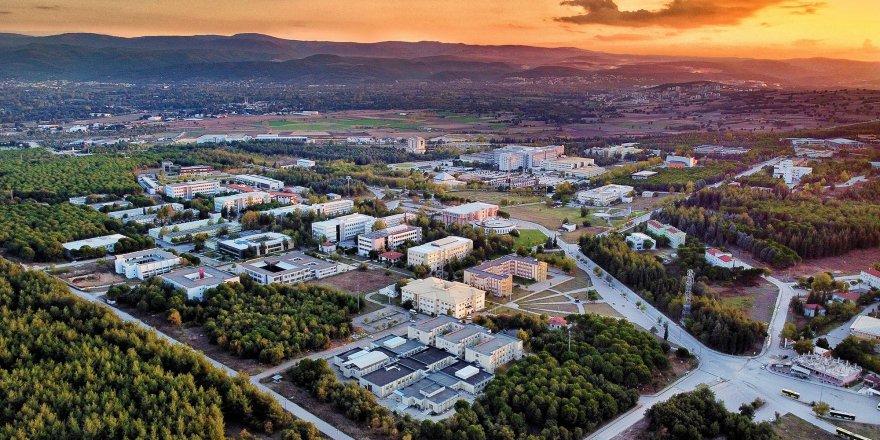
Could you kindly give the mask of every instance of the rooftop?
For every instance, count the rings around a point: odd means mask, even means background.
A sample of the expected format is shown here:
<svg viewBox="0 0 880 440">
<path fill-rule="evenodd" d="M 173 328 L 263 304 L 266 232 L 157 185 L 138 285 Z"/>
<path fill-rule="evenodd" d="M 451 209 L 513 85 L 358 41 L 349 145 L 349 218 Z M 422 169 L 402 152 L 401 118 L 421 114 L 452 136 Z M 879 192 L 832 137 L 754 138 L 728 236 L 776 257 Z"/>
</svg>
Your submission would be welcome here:
<svg viewBox="0 0 880 440">
<path fill-rule="evenodd" d="M 813 354 L 806 354 L 798 357 L 795 361 L 797 364 L 814 371 L 820 372 L 826 375 L 839 379 L 844 379 L 856 374 L 860 374 L 861 370 L 859 366 L 840 359 Z"/>
<path fill-rule="evenodd" d="M 447 325 L 451 323 L 460 324 L 459 320 L 453 317 L 446 315 L 439 315 L 439 316 L 423 321 L 411 325 L 417 329 L 421 331 L 429 332 L 434 330 L 440 327 Z"/>
<path fill-rule="evenodd" d="M 478 211 L 486 209 L 497 209 L 499 205 L 495 205 L 481 202 L 474 202 L 447 208 L 442 211 L 444 212 L 456 214 L 467 214 Z"/>
<path fill-rule="evenodd" d="M 510 337 L 502 334 L 495 334 L 491 339 L 472 347 L 470 349 L 482 354 L 489 355 L 501 348 L 511 344 L 515 344 L 521 341 L 519 339 Z"/>
<path fill-rule="evenodd" d="M 442 373 L 451 377 L 456 380 L 462 381 L 472 385 L 479 384 L 492 379 L 494 375 L 487 372 L 474 364 L 459 360 L 458 362 L 441 370 Z"/>
<path fill-rule="evenodd" d="M 388 365 L 361 377 L 362 379 L 375 385 L 381 387 L 414 373 L 416 370 L 397 363 Z"/>
<path fill-rule="evenodd" d="M 285 240 L 291 240 L 288 236 L 283 234 L 272 232 L 266 232 L 223 241 L 219 244 L 239 250 L 246 250 L 251 247 L 257 246 L 261 243 L 268 242 L 276 243 Z"/>
<path fill-rule="evenodd" d="M 78 250 L 84 246 L 88 246 L 94 248 L 104 247 L 116 243 L 127 236 L 120 234 L 113 234 L 111 235 L 103 236 L 68 242 L 62 245 L 65 250 Z"/>
<path fill-rule="evenodd" d="M 454 356 L 445 351 L 434 347 L 429 347 L 425 350 L 410 356 L 410 357 L 426 365 L 431 365 L 440 361 Z"/>
<path fill-rule="evenodd" d="M 401 225 L 389 227 L 361 235 L 370 239 L 375 239 L 387 237 L 391 235 L 406 232 L 412 231 L 421 228 L 414 226 L 403 224 Z"/>
<path fill-rule="evenodd" d="M 185 267 L 160 275 L 161 278 L 187 288 L 191 288 L 214 285 L 225 282 L 231 279 L 239 279 L 236 275 L 225 272 L 209 266 L 200 266 L 198 267 Z"/>
<path fill-rule="evenodd" d="M 850 327 L 851 331 L 856 331 L 880 337 L 880 319 L 875 318 L 867 316 L 858 316 Z"/>
<path fill-rule="evenodd" d="M 438 338 L 457 344 L 468 338 L 478 334 L 489 334 L 487 330 L 481 327 L 473 325 L 465 325 L 450 332 L 442 335 L 439 335 Z"/>
<path fill-rule="evenodd" d="M 329 268 L 336 265 L 336 264 L 308 256 L 301 252 L 294 251 L 278 256 L 251 260 L 240 264 L 254 271 L 272 274 L 287 272 L 295 272 L 306 269 L 321 270 Z"/>
</svg>

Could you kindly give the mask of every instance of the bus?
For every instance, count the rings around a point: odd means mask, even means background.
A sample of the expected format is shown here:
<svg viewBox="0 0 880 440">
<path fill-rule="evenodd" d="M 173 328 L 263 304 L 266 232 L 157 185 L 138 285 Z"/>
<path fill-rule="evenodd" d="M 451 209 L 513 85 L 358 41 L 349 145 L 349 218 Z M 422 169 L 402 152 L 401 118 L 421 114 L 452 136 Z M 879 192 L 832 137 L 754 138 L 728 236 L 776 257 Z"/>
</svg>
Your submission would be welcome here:
<svg viewBox="0 0 880 440">
<path fill-rule="evenodd" d="M 847 420 L 855 420 L 856 416 L 853 414 L 835 410 L 831 410 L 829 413 L 830 416 L 836 418 Z"/>
<path fill-rule="evenodd" d="M 852 440 L 870 440 L 869 438 L 849 431 L 843 428 L 837 427 L 836 430 L 836 435 L 839 437 Z"/>
<path fill-rule="evenodd" d="M 799 399 L 800 395 L 800 394 L 794 391 L 786 389 L 782 389 L 781 392 L 784 395 L 793 399 Z"/>
</svg>

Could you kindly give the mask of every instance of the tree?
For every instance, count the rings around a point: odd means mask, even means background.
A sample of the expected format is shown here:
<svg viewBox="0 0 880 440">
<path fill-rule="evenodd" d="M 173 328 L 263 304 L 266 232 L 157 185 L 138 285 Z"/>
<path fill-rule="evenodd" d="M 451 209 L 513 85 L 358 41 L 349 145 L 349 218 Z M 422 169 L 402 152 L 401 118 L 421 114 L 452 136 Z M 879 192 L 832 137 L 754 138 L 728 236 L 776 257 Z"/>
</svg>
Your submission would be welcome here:
<svg viewBox="0 0 880 440">
<path fill-rule="evenodd" d="M 808 339 L 801 339 L 794 343 L 793 350 L 799 354 L 804 354 L 811 353 L 814 348 L 814 344 L 812 340 Z"/>
<path fill-rule="evenodd" d="M 819 337 L 816 342 L 816 346 L 828 350 L 826 349 L 831 349 L 830 345 L 828 341 L 825 337 Z"/>
<path fill-rule="evenodd" d="M 247 211 L 242 215 L 240 220 L 241 226 L 243 230 L 254 230 L 260 228 L 260 213 L 256 211 Z"/>
<path fill-rule="evenodd" d="M 174 326 L 178 326 L 182 325 L 182 318 L 179 311 L 175 309 L 170 309 L 167 314 L 167 319 L 168 323 Z"/>
<path fill-rule="evenodd" d="M 824 401 L 820 401 L 813 406 L 813 411 L 817 416 L 821 417 L 827 415 L 830 410 L 830 405 Z"/>
<path fill-rule="evenodd" d="M 381 219 L 377 219 L 374 223 L 372 229 L 375 231 L 381 230 L 387 228 L 385 221 Z"/>
<path fill-rule="evenodd" d="M 793 322 L 785 322 L 782 332 L 782 336 L 787 339 L 794 340 L 797 335 L 797 328 Z"/>
</svg>

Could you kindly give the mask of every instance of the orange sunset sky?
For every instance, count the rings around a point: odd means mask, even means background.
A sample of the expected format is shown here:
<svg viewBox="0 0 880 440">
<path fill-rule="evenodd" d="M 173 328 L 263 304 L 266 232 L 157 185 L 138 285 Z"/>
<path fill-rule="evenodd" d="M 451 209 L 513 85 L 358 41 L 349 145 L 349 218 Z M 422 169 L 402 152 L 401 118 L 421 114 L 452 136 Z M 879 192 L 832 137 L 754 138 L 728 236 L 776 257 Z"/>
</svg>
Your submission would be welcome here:
<svg viewBox="0 0 880 440">
<path fill-rule="evenodd" d="M 0 31 L 42 35 L 69 32 L 95 32 L 122 36 L 263 33 L 290 39 L 369 42 L 391 40 L 415 41 L 426 40 L 480 44 L 523 44 L 543 46 L 573 46 L 588 49 L 622 53 L 779 58 L 820 56 L 880 61 L 880 0 L 482 0 L 49 0 L 7 0 L 0 3 Z"/>
</svg>

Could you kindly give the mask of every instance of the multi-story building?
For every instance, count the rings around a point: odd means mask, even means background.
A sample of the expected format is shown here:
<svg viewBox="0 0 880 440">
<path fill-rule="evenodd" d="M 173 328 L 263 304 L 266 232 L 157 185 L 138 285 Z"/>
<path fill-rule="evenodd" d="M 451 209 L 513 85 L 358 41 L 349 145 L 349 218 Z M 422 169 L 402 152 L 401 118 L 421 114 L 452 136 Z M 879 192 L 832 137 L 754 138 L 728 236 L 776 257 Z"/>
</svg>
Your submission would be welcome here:
<svg viewBox="0 0 880 440">
<path fill-rule="evenodd" d="M 576 198 L 581 204 L 595 206 L 608 206 L 620 200 L 634 191 L 634 187 L 626 185 L 609 184 L 598 188 L 577 192 Z"/>
<path fill-rule="evenodd" d="M 108 212 L 107 215 L 112 218 L 120 220 L 125 223 L 134 222 L 141 224 L 149 224 L 154 222 L 157 212 L 164 209 L 169 209 L 175 212 L 179 212 L 184 210 L 184 206 L 182 204 L 174 203 L 169 203 L 152 206 L 144 207 Z"/>
<path fill-rule="evenodd" d="M 297 159 L 296 166 L 299 167 L 310 168 L 315 166 L 316 162 L 312 160 L 306 159 Z"/>
<path fill-rule="evenodd" d="M 812 173 L 812 167 L 799 166 L 802 161 L 795 162 L 794 160 L 786 159 L 774 166 L 773 177 L 782 179 L 787 185 L 796 185 L 805 176 Z"/>
<path fill-rule="evenodd" d="M 634 232 L 626 236 L 625 240 L 629 246 L 633 249 L 638 251 L 647 250 L 651 250 L 655 249 L 656 245 L 655 241 L 651 237 L 646 234 L 638 232 Z"/>
<path fill-rule="evenodd" d="M 267 192 L 259 191 L 235 194 L 221 197 L 214 198 L 214 212 L 221 212 L 225 209 L 230 212 L 237 212 L 250 206 L 271 203 L 271 197 Z"/>
<path fill-rule="evenodd" d="M 829 139 L 824 141 L 825 146 L 836 149 L 859 149 L 864 148 L 865 144 L 863 142 L 842 138 L 837 138 L 833 139 Z"/>
<path fill-rule="evenodd" d="M 206 175 L 211 174 L 215 171 L 212 166 L 204 165 L 195 165 L 193 166 L 183 166 L 179 167 L 178 172 L 180 176 L 185 176 Z"/>
<path fill-rule="evenodd" d="M 519 169 L 530 169 L 543 163 L 548 160 L 553 160 L 565 154 L 564 146 L 560 145 L 556 146 L 530 147 L 515 145 L 509 145 L 492 151 L 494 164 L 502 171 L 513 171 Z"/>
<path fill-rule="evenodd" d="M 430 277 L 425 279 L 412 281 L 402 288 L 402 301 L 412 301 L 415 309 L 423 313 L 436 315 L 445 314 L 458 318 L 462 318 L 476 311 L 482 310 L 485 306 L 485 292 L 462 283 L 442 280 L 438 278 Z"/>
<path fill-rule="evenodd" d="M 350 240 L 355 238 L 359 235 L 369 233 L 372 229 L 376 221 L 374 217 L 356 213 L 312 223 L 312 233 L 314 238 L 323 241 L 334 243 Z"/>
<path fill-rule="evenodd" d="M 436 340 L 437 336 L 447 333 L 463 326 L 457 318 L 445 315 L 440 315 L 427 320 L 408 325 L 407 337 L 410 339 L 416 339 L 426 345 L 436 346 Z"/>
<path fill-rule="evenodd" d="M 268 191 L 279 191 L 283 189 L 284 183 L 279 180 L 257 175 L 246 174 L 242 175 L 236 175 L 232 178 L 239 183 L 248 186 Z"/>
<path fill-rule="evenodd" d="M 725 252 L 715 248 L 707 248 L 704 256 L 707 263 L 713 266 L 728 268 L 736 268 L 737 262 L 731 253 Z"/>
<path fill-rule="evenodd" d="M 186 294 L 189 301 L 200 301 L 204 299 L 204 292 L 225 283 L 234 283 L 239 281 L 239 276 L 225 272 L 209 266 L 202 266 L 198 267 L 184 267 L 159 275 L 164 284 L 183 290 Z"/>
<path fill-rule="evenodd" d="M 491 333 L 486 329 L 482 327 L 474 325 L 463 325 L 459 324 L 449 331 L 436 336 L 434 346 L 458 357 L 463 357 L 467 348 L 492 339 Z"/>
<path fill-rule="evenodd" d="M 359 348 L 355 348 L 335 356 L 334 355 L 333 362 L 340 370 L 345 378 L 359 378 L 363 376 L 379 369 L 391 362 L 391 358 L 386 353 L 377 350 L 371 351 Z"/>
<path fill-rule="evenodd" d="M 154 195 L 163 191 L 163 187 L 159 182 L 156 176 L 151 174 L 143 174 L 138 176 L 137 180 L 138 184 L 142 187 L 147 194 Z"/>
<path fill-rule="evenodd" d="M 407 252 L 407 260 L 408 264 L 414 266 L 421 265 L 425 265 L 432 271 L 438 271 L 450 261 L 454 259 L 462 259 L 468 255 L 473 249 L 473 241 L 466 238 L 454 236 L 450 236 L 445 238 L 421 245 L 409 248 Z"/>
<path fill-rule="evenodd" d="M 499 209 L 497 205 L 479 202 L 473 202 L 443 209 L 440 213 L 442 221 L 447 224 L 452 224 L 465 225 L 475 221 L 479 221 L 491 217 L 496 217 Z"/>
<path fill-rule="evenodd" d="M 216 181 L 200 180 L 196 181 L 182 182 L 171 184 L 165 186 L 165 195 L 169 197 L 180 198 L 186 200 L 191 200 L 196 194 L 211 195 L 216 194 L 221 185 Z"/>
<path fill-rule="evenodd" d="M 359 235 L 358 238 L 358 254 L 362 256 L 368 256 L 372 250 L 379 252 L 396 248 L 407 241 L 412 241 L 416 243 L 420 243 L 422 239 L 422 228 L 420 227 L 403 224 Z"/>
<path fill-rule="evenodd" d="M 178 242 L 182 240 L 186 240 L 187 236 L 191 237 L 201 233 L 211 237 L 225 233 L 234 233 L 241 230 L 241 223 L 232 221 L 226 221 L 218 214 L 212 214 L 209 219 L 205 219 L 171 225 L 152 228 L 148 231 L 148 235 L 157 240 L 163 240 L 169 242 Z"/>
<path fill-rule="evenodd" d="M 795 358 L 793 369 L 794 371 L 805 372 L 811 379 L 831 384 L 837 386 L 847 386 L 855 382 L 861 374 L 861 368 L 857 365 L 841 359 L 814 354 L 805 354 Z M 801 368 L 797 371 L 795 368 Z"/>
<path fill-rule="evenodd" d="M 668 239 L 670 247 L 677 249 L 686 242 L 686 233 L 670 225 L 661 223 L 655 220 L 649 220 L 647 223 L 647 231 L 656 236 L 665 237 Z"/>
<path fill-rule="evenodd" d="M 352 212 L 354 207 L 354 202 L 351 200 L 344 200 L 334 200 L 318 204 L 312 205 L 318 209 L 320 213 L 328 217 L 331 217 Z"/>
<path fill-rule="evenodd" d="M 483 229 L 486 234 L 493 232 L 497 234 L 508 234 L 513 230 L 517 229 L 517 225 L 513 221 L 499 217 L 494 217 L 488 218 L 479 221 L 475 221 L 471 223 L 473 227 Z"/>
<path fill-rule="evenodd" d="M 426 143 L 424 138 L 420 137 L 412 137 L 407 139 L 407 144 L 406 151 L 410 153 L 420 154 L 424 154 L 426 151 Z"/>
<path fill-rule="evenodd" d="M 544 282 L 547 278 L 548 264 L 529 257 L 522 257 L 515 255 L 507 255 L 495 260 L 485 262 L 478 266 L 466 269 L 464 273 L 464 282 L 474 287 L 491 292 L 496 296 L 508 296 L 512 294 L 513 282 L 514 277 Z"/>
<path fill-rule="evenodd" d="M 522 340 L 502 334 L 493 334 L 489 339 L 472 346 L 465 348 L 465 361 L 477 363 L 489 373 L 494 372 L 497 367 L 512 361 L 521 359 L 524 353 Z"/>
<path fill-rule="evenodd" d="M 591 158 L 571 157 L 564 157 L 545 161 L 542 165 L 543 168 L 548 171 L 564 172 L 595 166 L 595 160 Z"/>
<path fill-rule="evenodd" d="M 181 265 L 182 261 L 180 257 L 158 248 L 145 250 L 119 255 L 115 257 L 115 273 L 122 274 L 128 279 L 136 278 L 144 280 L 153 276 L 169 272 L 176 267 Z"/>
<path fill-rule="evenodd" d="M 272 232 L 266 232 L 218 242 L 218 250 L 234 255 L 240 258 L 248 256 L 256 257 L 274 253 L 287 251 L 292 242 L 291 238 L 284 234 Z"/>
<path fill-rule="evenodd" d="M 668 155 L 665 160 L 665 163 L 668 168 L 690 168 L 696 166 L 697 162 L 696 158 L 684 156 Z"/>
<path fill-rule="evenodd" d="M 415 219 L 417 215 L 410 213 L 403 213 L 399 214 L 395 214 L 380 218 L 386 227 L 391 227 L 400 225 L 408 222 Z"/>
<path fill-rule="evenodd" d="M 269 257 L 252 260 L 239 264 L 237 268 L 239 274 L 245 274 L 257 282 L 264 285 L 273 283 L 292 284 L 315 279 L 319 279 L 342 272 L 342 266 L 338 263 L 322 260 L 308 256 L 301 252 L 292 252 L 274 257 Z"/>
</svg>

